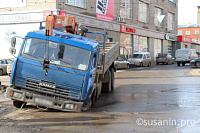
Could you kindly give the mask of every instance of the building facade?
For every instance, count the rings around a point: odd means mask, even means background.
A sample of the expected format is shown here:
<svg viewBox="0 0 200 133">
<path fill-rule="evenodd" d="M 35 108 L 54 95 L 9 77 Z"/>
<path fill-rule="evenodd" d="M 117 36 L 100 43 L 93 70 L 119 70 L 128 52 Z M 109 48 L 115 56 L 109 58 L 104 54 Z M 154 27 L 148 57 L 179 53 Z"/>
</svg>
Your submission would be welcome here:
<svg viewBox="0 0 200 133">
<path fill-rule="evenodd" d="M 180 48 L 184 48 L 197 49 L 195 50 L 200 51 L 200 26 L 198 26 L 192 25 L 194 26 L 180 27 L 178 29 L 178 42 L 184 42 L 182 43 L 178 43 L 180 44 Z M 181 40 L 183 41 L 180 41 Z"/>
<path fill-rule="evenodd" d="M 176 46 L 177 22 L 178 0 L 109 0 L 105 1 L 99 0 L 48 0 L 44 1 L 40 0 L 36 1 L 32 0 L 15 0 L 19 2 L 18 4 L 3 4 L 0 10 L 0 25 L 2 37 L 4 36 L 4 43 L 8 43 L 9 38 L 12 34 L 23 35 L 28 31 L 38 29 L 39 23 L 44 21 L 45 16 L 52 12 L 55 14 L 61 14 L 76 15 L 78 24 L 86 25 L 90 30 L 99 31 L 103 31 L 106 27 L 108 34 L 107 41 L 114 41 L 120 43 L 120 54 L 127 57 L 131 56 L 134 52 L 138 52 L 147 51 L 151 53 L 152 59 L 155 59 L 158 53 L 169 53 L 174 54 Z M 101 40 L 101 36 L 87 35 L 100 40 Z M 109 14 L 110 12 L 111 16 L 103 16 L 100 14 Z"/>
</svg>

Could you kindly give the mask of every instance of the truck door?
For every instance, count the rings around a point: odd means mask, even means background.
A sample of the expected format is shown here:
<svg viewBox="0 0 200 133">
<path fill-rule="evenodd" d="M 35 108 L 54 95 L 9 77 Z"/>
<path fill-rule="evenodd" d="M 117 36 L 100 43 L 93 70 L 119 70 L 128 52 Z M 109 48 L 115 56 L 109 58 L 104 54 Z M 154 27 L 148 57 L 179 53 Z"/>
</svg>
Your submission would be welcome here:
<svg viewBox="0 0 200 133">
<path fill-rule="evenodd" d="M 92 62 L 90 68 L 89 82 L 89 86 L 92 87 L 93 87 L 93 85 L 95 78 L 96 73 L 97 61 L 97 56 L 96 55 L 98 54 L 94 53 L 96 54 L 93 54 Z"/>
</svg>

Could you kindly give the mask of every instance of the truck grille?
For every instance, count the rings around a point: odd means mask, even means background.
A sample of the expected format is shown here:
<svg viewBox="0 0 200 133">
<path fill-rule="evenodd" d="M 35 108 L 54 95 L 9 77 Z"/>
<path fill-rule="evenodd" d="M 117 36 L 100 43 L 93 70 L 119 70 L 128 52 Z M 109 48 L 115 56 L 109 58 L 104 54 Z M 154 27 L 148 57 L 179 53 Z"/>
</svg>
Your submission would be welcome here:
<svg viewBox="0 0 200 133">
<path fill-rule="evenodd" d="M 26 82 L 26 87 L 29 88 L 34 88 L 34 91 L 42 92 L 50 95 L 53 95 L 61 97 L 65 97 L 69 95 L 69 91 L 68 89 L 60 88 L 56 87 L 55 84 L 55 83 L 44 81 L 39 82 L 35 82 L 28 80 Z"/>
<path fill-rule="evenodd" d="M 55 97 L 60 98 L 78 99 L 81 97 L 81 87 L 73 86 L 68 84 L 64 84 L 58 83 L 57 84 L 51 81 L 44 80 L 40 80 L 36 78 L 30 77 L 26 75 L 17 74 L 16 82 L 15 85 L 24 89 L 34 92 L 35 94 L 39 94 L 47 96 Z"/>
</svg>

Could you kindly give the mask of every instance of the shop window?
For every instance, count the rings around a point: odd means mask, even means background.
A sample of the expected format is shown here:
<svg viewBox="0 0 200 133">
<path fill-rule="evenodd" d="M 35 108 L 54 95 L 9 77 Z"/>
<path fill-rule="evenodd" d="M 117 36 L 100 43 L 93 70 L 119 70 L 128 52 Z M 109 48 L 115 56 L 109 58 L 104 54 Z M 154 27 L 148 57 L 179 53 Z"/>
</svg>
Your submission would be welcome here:
<svg viewBox="0 0 200 133">
<path fill-rule="evenodd" d="M 142 22 L 147 23 L 149 22 L 149 4 L 145 3 L 141 1 L 139 1 L 139 13 L 138 20 Z"/>
<path fill-rule="evenodd" d="M 162 22 L 159 22 L 158 18 L 161 17 L 162 13 L 163 15 L 163 10 L 160 8 L 155 7 L 155 11 L 154 22 L 155 26 L 163 27 L 162 26 Z"/>
<path fill-rule="evenodd" d="M 86 8 L 86 0 L 66 0 L 66 4 L 67 4 L 79 7 L 84 8 Z"/>
<path fill-rule="evenodd" d="M 161 48 L 162 44 L 161 46 L 162 41 L 159 39 L 154 39 L 154 58 L 156 61 L 156 57 L 157 57 L 159 53 L 162 53 L 162 46 Z"/>
<path fill-rule="evenodd" d="M 147 38 L 148 37 L 145 37 L 139 36 L 138 40 L 139 40 L 138 48 L 138 52 L 147 52 L 148 51 Z"/>
</svg>

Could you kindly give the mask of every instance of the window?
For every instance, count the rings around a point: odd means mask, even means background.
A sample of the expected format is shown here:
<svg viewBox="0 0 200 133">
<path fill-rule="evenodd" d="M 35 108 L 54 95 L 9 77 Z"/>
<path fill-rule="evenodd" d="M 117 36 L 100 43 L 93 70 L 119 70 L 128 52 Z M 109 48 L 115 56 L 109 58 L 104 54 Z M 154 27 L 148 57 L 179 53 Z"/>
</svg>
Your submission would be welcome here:
<svg viewBox="0 0 200 133">
<path fill-rule="evenodd" d="M 170 2 L 174 2 L 174 0 L 169 0 Z"/>
<path fill-rule="evenodd" d="M 121 0 L 120 11 L 120 17 L 130 19 L 132 19 L 132 0 Z"/>
<path fill-rule="evenodd" d="M 185 33 L 185 35 L 190 35 L 190 30 L 186 30 Z"/>
<path fill-rule="evenodd" d="M 168 28 L 167 26 L 168 30 L 174 30 L 175 22 L 175 15 L 173 13 L 169 13 L 168 11 Z"/>
<path fill-rule="evenodd" d="M 161 28 L 162 24 L 162 20 L 160 23 L 159 20 L 160 19 L 162 19 L 162 16 L 161 16 L 163 12 L 163 10 L 159 8 L 156 7 L 155 10 L 154 22 L 155 26 L 160 26 Z"/>
<path fill-rule="evenodd" d="M 178 35 L 182 35 L 182 30 L 178 30 Z"/>
<path fill-rule="evenodd" d="M 149 22 L 149 4 L 139 1 L 139 13 L 138 20 L 142 22 L 147 23 Z"/>
<path fill-rule="evenodd" d="M 199 34 L 199 30 L 194 30 L 194 34 L 197 35 Z"/>
<path fill-rule="evenodd" d="M 79 7 L 84 8 L 86 8 L 86 0 L 66 0 L 66 4 L 67 4 Z"/>
</svg>

